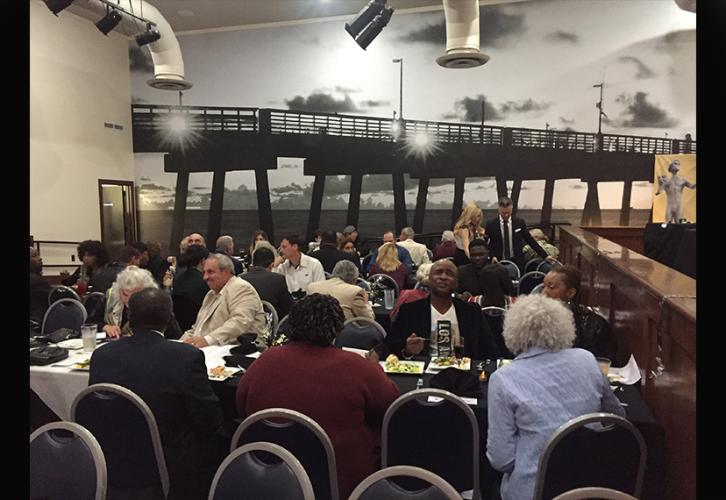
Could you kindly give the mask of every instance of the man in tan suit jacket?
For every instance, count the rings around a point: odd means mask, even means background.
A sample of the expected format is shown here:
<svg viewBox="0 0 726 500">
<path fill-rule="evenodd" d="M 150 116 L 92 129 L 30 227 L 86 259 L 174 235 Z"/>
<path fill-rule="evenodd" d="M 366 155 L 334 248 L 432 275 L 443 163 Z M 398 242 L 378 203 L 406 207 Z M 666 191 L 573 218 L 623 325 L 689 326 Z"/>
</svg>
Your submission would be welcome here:
<svg viewBox="0 0 726 500">
<path fill-rule="evenodd" d="M 238 336 L 245 333 L 254 333 L 258 335 L 264 333 L 266 326 L 264 310 L 259 296 L 251 284 L 233 275 L 234 265 L 226 255 L 210 253 L 204 263 L 204 279 L 210 289 L 205 297 L 194 324 L 180 339 L 199 348 L 211 345 L 222 345 L 235 343 Z"/>
<path fill-rule="evenodd" d="M 428 254 L 427 247 L 424 245 L 414 241 L 415 231 L 410 227 L 404 227 L 401 231 L 397 245 L 401 246 L 408 250 L 411 256 L 411 259 L 417 267 L 425 263 L 430 263 L 431 261 Z"/>
<path fill-rule="evenodd" d="M 355 317 L 362 317 L 374 319 L 374 314 L 371 306 L 368 302 L 368 296 L 364 289 L 355 284 L 358 277 L 358 267 L 347 259 L 336 263 L 331 274 L 331 278 L 327 280 L 308 284 L 307 295 L 315 293 L 329 295 L 337 299 L 344 313 L 346 320 Z"/>
</svg>

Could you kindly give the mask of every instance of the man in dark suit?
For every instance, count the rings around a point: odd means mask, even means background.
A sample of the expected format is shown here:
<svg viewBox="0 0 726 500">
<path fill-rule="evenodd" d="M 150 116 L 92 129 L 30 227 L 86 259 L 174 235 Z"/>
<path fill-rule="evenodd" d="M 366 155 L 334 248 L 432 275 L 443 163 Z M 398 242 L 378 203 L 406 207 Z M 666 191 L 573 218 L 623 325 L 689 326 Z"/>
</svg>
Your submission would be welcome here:
<svg viewBox="0 0 726 500">
<path fill-rule="evenodd" d="M 104 383 L 118 384 L 133 391 L 146 402 L 154 414 L 159 430 L 169 473 L 171 486 L 169 498 L 200 499 L 206 498 L 214 473 L 226 454 L 229 444 L 216 433 L 222 423 L 222 412 L 220 403 L 209 382 L 203 352 L 190 345 L 166 340 L 161 332 L 171 317 L 172 303 L 168 294 L 160 289 L 147 288 L 134 294 L 129 301 L 129 323 L 134 335 L 99 346 L 92 355 L 89 384 Z"/>
<path fill-rule="evenodd" d="M 432 353 L 431 346 L 424 351 L 425 341 L 431 338 L 432 328 L 436 328 L 436 322 L 440 319 L 449 320 L 451 324 L 451 333 L 455 346 L 459 338 L 464 338 L 464 355 L 476 359 L 494 359 L 499 356 L 494 339 L 487 323 L 484 321 L 479 306 L 452 297 L 452 293 L 457 289 L 458 273 L 456 266 L 446 258 L 432 264 L 428 279 L 431 290 L 430 296 L 420 300 L 402 304 L 392 326 L 392 333 L 386 339 L 386 344 L 393 354 L 409 358 L 415 355 L 428 355 Z"/>
<path fill-rule="evenodd" d="M 320 261 L 325 272 L 332 273 L 333 269 L 338 262 L 342 260 L 347 260 L 355 264 L 357 268 L 360 268 L 360 260 L 353 254 L 339 250 L 337 249 L 337 236 L 335 232 L 331 231 L 326 231 L 322 233 L 319 249 L 310 253 L 310 256 Z"/>
<path fill-rule="evenodd" d="M 507 296 L 511 297 L 515 296 L 514 286 L 506 269 L 499 264 L 489 263 L 489 251 L 484 240 L 476 238 L 469 243 L 469 254 L 471 263 L 459 267 L 459 276 L 458 293 L 463 294 L 467 300 L 471 297 L 481 296 L 480 306 L 492 306 L 505 307 Z"/>
<path fill-rule="evenodd" d="M 542 258 L 551 262 L 555 260 L 538 244 L 530 234 L 523 219 L 511 217 L 513 209 L 513 201 L 508 197 L 501 197 L 498 203 L 498 217 L 490 220 L 486 223 L 485 231 L 491 256 L 494 262 L 498 260 L 512 260 L 522 271 L 524 263 L 523 249 L 525 242 Z"/>
<path fill-rule="evenodd" d="M 275 257 L 272 251 L 264 247 L 260 247 L 253 252 L 252 259 L 252 265 L 248 272 L 241 274 L 240 277 L 248 282 L 254 287 L 261 299 L 266 301 L 272 304 L 276 311 L 280 320 L 288 314 L 292 305 L 293 301 L 288 289 L 285 277 L 282 275 L 271 271 Z"/>
</svg>

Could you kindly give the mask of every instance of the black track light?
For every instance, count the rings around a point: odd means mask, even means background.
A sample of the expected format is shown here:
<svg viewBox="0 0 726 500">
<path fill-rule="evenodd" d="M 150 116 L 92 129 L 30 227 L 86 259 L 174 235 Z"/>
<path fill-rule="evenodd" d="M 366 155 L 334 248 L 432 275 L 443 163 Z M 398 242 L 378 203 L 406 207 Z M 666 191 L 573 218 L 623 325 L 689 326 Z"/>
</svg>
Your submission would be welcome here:
<svg viewBox="0 0 726 500">
<path fill-rule="evenodd" d="M 389 7 L 383 9 L 363 31 L 355 40 L 358 45 L 365 50 L 370 43 L 379 35 L 382 30 L 389 22 L 394 10 L 395 9 Z"/>
<path fill-rule="evenodd" d="M 377 15 L 383 10 L 385 4 L 385 0 L 372 0 L 369 4 L 362 9 L 351 23 L 346 23 L 345 26 L 346 31 L 355 39 L 360 33 L 374 18 Z"/>
<path fill-rule="evenodd" d="M 121 14 L 115 9 L 111 9 L 105 16 L 96 23 L 96 27 L 105 35 L 106 35 L 118 25 L 122 18 Z"/>
<path fill-rule="evenodd" d="M 44 2 L 49 9 L 54 15 L 58 16 L 58 13 L 68 7 L 74 0 L 44 0 Z"/>
<path fill-rule="evenodd" d="M 140 47 L 144 45 L 158 41 L 161 37 L 160 32 L 156 29 L 150 24 L 147 24 L 147 31 L 139 34 L 135 36 L 136 43 Z"/>
</svg>

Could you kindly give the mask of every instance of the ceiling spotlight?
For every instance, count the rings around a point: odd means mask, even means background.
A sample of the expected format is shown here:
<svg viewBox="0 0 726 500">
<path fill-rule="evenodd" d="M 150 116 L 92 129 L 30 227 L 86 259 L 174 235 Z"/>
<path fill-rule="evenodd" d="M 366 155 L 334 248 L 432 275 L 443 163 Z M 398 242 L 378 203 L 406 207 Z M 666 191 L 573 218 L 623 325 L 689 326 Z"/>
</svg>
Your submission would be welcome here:
<svg viewBox="0 0 726 500">
<path fill-rule="evenodd" d="M 96 23 L 96 27 L 105 35 L 106 35 L 118 25 L 122 18 L 121 14 L 116 10 L 112 9 L 101 19 Z"/>
<path fill-rule="evenodd" d="M 345 24 L 345 29 L 364 50 L 376 37 L 388 23 L 395 9 L 385 7 L 385 0 L 372 0 L 367 6 L 363 8 L 352 22 Z"/>
<path fill-rule="evenodd" d="M 58 16 L 58 13 L 68 7 L 74 0 L 44 0 L 44 2 L 49 9 L 51 10 L 54 15 Z"/>
<path fill-rule="evenodd" d="M 144 45 L 158 41 L 161 37 L 160 32 L 151 25 L 153 24 L 147 24 L 147 31 L 139 34 L 135 36 L 136 43 L 140 47 Z"/>
</svg>

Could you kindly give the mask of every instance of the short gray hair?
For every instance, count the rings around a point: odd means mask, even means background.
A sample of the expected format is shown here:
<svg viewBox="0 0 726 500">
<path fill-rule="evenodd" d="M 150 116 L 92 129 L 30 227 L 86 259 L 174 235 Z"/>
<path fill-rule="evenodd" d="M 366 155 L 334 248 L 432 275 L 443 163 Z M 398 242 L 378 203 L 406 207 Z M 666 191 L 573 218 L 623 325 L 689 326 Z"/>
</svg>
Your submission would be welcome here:
<svg viewBox="0 0 726 500">
<path fill-rule="evenodd" d="M 515 355 L 534 347 L 539 347 L 555 351 L 571 347 L 575 338 L 575 326 L 572 312 L 563 302 L 538 294 L 521 297 L 507 310 L 504 320 L 503 335 L 506 346 Z"/>
<path fill-rule="evenodd" d="M 401 234 L 405 235 L 408 239 L 413 239 L 415 235 L 413 228 L 409 227 L 405 227 L 401 230 Z"/>
<path fill-rule="evenodd" d="M 234 245 L 234 242 L 232 237 L 228 235 L 222 235 L 217 239 L 216 244 L 216 248 L 218 249 L 222 249 L 226 251 L 229 247 Z"/>
<path fill-rule="evenodd" d="M 358 277 L 359 273 L 357 266 L 352 262 L 348 260 L 341 260 L 335 264 L 331 274 L 332 277 L 338 277 L 343 281 L 350 284 L 355 284 Z"/>
<path fill-rule="evenodd" d="M 254 245 L 253 251 L 252 254 L 254 259 L 254 251 L 260 248 L 267 248 L 272 251 L 276 259 L 279 255 L 279 252 L 277 250 L 270 242 L 265 240 L 260 240 L 262 241 L 257 241 Z"/>
<path fill-rule="evenodd" d="M 450 230 L 447 230 L 442 233 L 442 236 L 441 240 L 444 241 L 455 241 L 454 233 Z"/>
<path fill-rule="evenodd" d="M 148 270 L 140 268 L 137 266 L 129 265 L 117 275 L 116 279 L 112 286 L 112 294 L 118 294 L 122 290 L 131 290 L 139 288 L 157 288 L 159 287 L 153 276 Z"/>
<path fill-rule="evenodd" d="M 420 265 L 417 269 L 415 277 L 417 282 L 421 283 L 427 280 L 429 277 L 430 270 L 434 263 L 425 263 Z"/>
<path fill-rule="evenodd" d="M 234 266 L 231 259 L 227 256 L 219 253 L 210 253 L 206 260 L 216 260 L 220 271 L 226 269 L 230 271 L 230 273 L 234 275 Z"/>
</svg>

